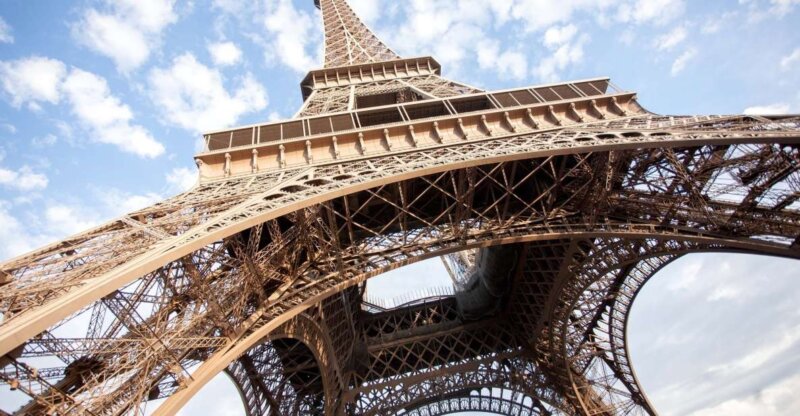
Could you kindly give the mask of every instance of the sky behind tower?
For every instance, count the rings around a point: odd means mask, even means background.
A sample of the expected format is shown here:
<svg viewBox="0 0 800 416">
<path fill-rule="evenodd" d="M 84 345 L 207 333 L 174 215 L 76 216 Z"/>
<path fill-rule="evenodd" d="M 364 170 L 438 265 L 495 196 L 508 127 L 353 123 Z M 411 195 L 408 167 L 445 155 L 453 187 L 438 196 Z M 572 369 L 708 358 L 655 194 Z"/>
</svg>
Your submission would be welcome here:
<svg viewBox="0 0 800 416">
<path fill-rule="evenodd" d="M 301 105 L 299 83 L 308 70 L 322 66 L 322 19 L 310 0 L 79 0 L 75 1 L 5 0 L 0 3 L 0 259 L 6 259 L 186 190 L 198 180 L 193 161 L 203 131 L 291 117 Z M 442 64 L 444 76 L 482 88 L 499 89 L 565 80 L 608 76 L 623 89 L 636 91 L 645 108 L 663 114 L 800 113 L 800 0 L 728 0 L 712 1 L 664 0 L 349 0 L 352 5 L 381 39 L 403 57 L 432 55 Z M 644 291 L 634 310 L 630 331 L 633 357 L 640 380 L 663 415 L 784 415 L 800 413 L 798 362 L 800 358 L 800 295 L 796 263 L 753 256 L 693 255 L 669 265 Z M 397 271 L 376 290 L 389 297 L 417 288 L 416 283 L 438 286 L 448 282 L 437 262 L 432 262 Z M 221 377 L 184 410 L 183 414 L 243 414 L 235 390 Z"/>
</svg>

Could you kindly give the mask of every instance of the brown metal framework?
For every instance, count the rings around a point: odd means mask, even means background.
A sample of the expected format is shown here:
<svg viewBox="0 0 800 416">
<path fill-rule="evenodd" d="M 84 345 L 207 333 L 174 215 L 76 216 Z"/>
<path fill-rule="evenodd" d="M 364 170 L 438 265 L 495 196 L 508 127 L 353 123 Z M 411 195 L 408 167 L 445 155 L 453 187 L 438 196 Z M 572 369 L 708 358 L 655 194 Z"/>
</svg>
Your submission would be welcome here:
<svg viewBox="0 0 800 416">
<path fill-rule="evenodd" d="M 305 103 L 295 119 L 206 134 L 207 149 L 196 157 L 202 181 L 192 190 L 0 265 L 0 382 L 31 397 L 22 409 L 1 409 L 18 414 L 140 414 L 149 400 L 167 398 L 155 414 L 174 414 L 212 378 L 224 370 L 235 382 L 249 415 L 306 414 L 388 414 L 433 415 L 475 410 L 512 415 L 569 415 L 656 414 L 636 379 L 627 349 L 626 328 L 631 305 L 642 286 L 665 264 L 691 251 L 732 251 L 800 258 L 800 117 L 660 116 L 642 109 L 633 93 L 616 90 L 606 78 L 491 92 L 445 80 L 433 58 L 400 59 L 361 23 L 344 0 L 318 0 L 325 24 L 325 68 L 311 72 L 302 83 Z M 456 292 L 387 309 L 364 298 L 365 281 L 390 269 L 444 255 Z"/>
</svg>

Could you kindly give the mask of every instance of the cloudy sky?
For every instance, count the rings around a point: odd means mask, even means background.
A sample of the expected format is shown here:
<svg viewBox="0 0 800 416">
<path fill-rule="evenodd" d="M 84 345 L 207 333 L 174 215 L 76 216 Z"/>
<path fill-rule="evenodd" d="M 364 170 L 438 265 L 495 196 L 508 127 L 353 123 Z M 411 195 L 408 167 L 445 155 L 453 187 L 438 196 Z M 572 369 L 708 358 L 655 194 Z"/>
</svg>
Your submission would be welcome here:
<svg viewBox="0 0 800 416">
<path fill-rule="evenodd" d="M 321 66 L 321 19 L 311 0 L 240 1 L 236 0 L 110 0 L 58 2 L 39 0 L 5 0 L 0 3 L 0 259 L 6 259 L 187 189 L 197 180 L 192 160 L 202 131 L 291 117 L 301 104 L 299 83 L 307 70 Z M 492 90 L 561 80 L 608 76 L 624 89 L 637 91 L 646 108 L 663 114 L 800 112 L 800 0 L 689 1 L 685 0 L 351 0 L 354 7 L 383 40 L 403 56 L 433 55 L 442 63 L 445 76 Z M 796 264 L 758 257 L 697 255 L 674 263 L 647 287 L 636 305 L 631 330 L 632 353 L 642 382 L 662 414 L 728 415 L 747 414 L 779 415 L 800 413 L 798 364 L 800 348 L 800 297 Z M 240 415 L 236 394 L 221 378 L 183 412 L 187 415 L 207 414 L 212 405 Z M 413 289 L 412 277 L 421 276 L 433 286 L 447 283 L 435 261 L 412 271 L 397 271 L 397 279 L 372 292 L 391 297 Z"/>
</svg>

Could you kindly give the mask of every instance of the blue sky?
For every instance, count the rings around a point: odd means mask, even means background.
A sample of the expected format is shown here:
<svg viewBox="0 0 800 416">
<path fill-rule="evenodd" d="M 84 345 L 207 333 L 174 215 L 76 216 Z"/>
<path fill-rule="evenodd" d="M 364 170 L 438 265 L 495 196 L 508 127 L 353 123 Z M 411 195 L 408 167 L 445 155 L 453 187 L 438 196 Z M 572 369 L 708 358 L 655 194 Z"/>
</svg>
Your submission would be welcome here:
<svg viewBox="0 0 800 416">
<path fill-rule="evenodd" d="M 301 104 L 299 84 L 306 71 L 321 65 L 322 37 L 320 17 L 311 0 L 76 1 L 4 0 L 0 7 L 0 259 L 9 258 L 187 189 L 196 179 L 193 157 L 203 131 L 291 117 Z M 491 90 L 561 80 L 608 76 L 622 88 L 637 91 L 644 107 L 663 114 L 777 113 L 800 112 L 800 0 L 689 1 L 685 0 L 479 0 L 465 1 L 425 0 L 351 0 L 351 4 L 386 43 L 402 56 L 434 55 L 443 66 L 444 76 Z M 800 413 L 800 402 L 775 398 L 788 388 L 800 389 L 800 380 L 781 365 L 800 351 L 798 307 L 785 303 L 787 295 L 796 303 L 799 294 L 790 283 L 797 266 L 759 258 L 695 256 L 676 263 L 646 289 L 634 315 L 637 322 L 661 322 L 676 334 L 654 332 L 653 324 L 637 324 L 631 329 L 638 372 L 663 414 L 733 414 L 751 404 L 787 403 L 761 415 Z M 710 389 L 704 400 L 690 398 L 700 391 L 687 384 L 686 370 L 712 384 L 747 378 L 734 389 Z M 384 293 L 407 289 L 411 273 L 400 271 L 400 283 L 384 284 Z M 661 281 L 685 279 L 689 274 L 697 279 L 683 289 Z M 704 333 L 685 325 L 700 319 L 718 319 L 700 326 Z M 735 288 L 720 295 L 710 281 Z M 203 401 L 186 410 L 186 414 L 202 414 Z M 753 362 L 773 372 L 755 372 Z M 441 273 L 432 262 L 425 273 Z"/>
</svg>

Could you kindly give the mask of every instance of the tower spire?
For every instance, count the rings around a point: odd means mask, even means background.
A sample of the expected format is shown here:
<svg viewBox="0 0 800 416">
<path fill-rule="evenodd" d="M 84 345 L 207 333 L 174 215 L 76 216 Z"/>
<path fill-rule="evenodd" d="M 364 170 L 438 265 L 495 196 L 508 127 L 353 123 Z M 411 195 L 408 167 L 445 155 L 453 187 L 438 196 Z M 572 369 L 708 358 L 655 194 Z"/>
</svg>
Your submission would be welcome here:
<svg viewBox="0 0 800 416">
<path fill-rule="evenodd" d="M 382 42 L 358 17 L 345 0 L 315 0 L 315 5 L 322 11 L 324 27 L 325 43 L 325 67 L 327 68 L 400 59 L 398 55 Z"/>
</svg>

